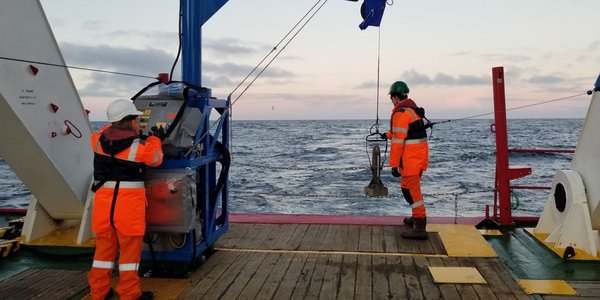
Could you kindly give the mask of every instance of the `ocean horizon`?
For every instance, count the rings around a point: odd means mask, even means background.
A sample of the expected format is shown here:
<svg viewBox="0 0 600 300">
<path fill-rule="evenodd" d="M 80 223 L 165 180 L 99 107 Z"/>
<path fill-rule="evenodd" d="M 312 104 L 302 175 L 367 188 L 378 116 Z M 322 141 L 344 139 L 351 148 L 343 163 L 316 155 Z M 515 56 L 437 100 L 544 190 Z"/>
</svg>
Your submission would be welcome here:
<svg viewBox="0 0 600 300">
<path fill-rule="evenodd" d="M 390 175 L 384 143 L 372 143 L 365 141 L 374 120 L 341 119 L 337 120 L 233 120 L 231 140 L 232 165 L 230 171 L 230 212 L 237 213 L 365 215 L 410 215 L 410 209 L 403 199 L 398 180 Z M 438 124 L 430 132 L 430 164 L 422 179 L 422 190 L 429 216 L 484 216 L 485 206 L 493 206 L 495 167 L 495 136 L 490 130 L 493 119 L 478 118 Z M 508 119 L 509 148 L 574 149 L 583 123 L 583 119 Z M 572 154 L 558 153 L 511 153 L 510 165 L 530 165 L 533 169 L 533 175 L 513 181 L 515 185 L 550 186 L 556 170 L 569 169 Z M 6 163 L 0 157 L 0 207 L 26 208 L 31 194 Z M 547 190 L 518 190 L 513 193 L 513 215 L 540 215 L 547 197 Z M 388 197 L 372 198 L 364 195 L 364 188 L 371 180 L 370 162 L 371 150 L 375 144 L 380 145 L 385 163 L 381 178 L 389 193 Z M 380 120 L 379 129 L 382 133 L 389 128 L 389 120 Z M 95 129 L 107 122 L 92 122 Z"/>
</svg>

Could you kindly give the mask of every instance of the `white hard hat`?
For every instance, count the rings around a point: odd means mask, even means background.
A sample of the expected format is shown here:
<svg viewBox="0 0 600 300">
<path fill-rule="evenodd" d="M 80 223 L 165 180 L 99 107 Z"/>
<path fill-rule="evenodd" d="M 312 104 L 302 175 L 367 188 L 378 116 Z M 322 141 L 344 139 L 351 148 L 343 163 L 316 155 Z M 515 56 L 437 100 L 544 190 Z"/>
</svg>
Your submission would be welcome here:
<svg viewBox="0 0 600 300">
<path fill-rule="evenodd" d="M 143 113 L 137 110 L 135 106 L 132 101 L 125 99 L 117 99 L 108 105 L 107 110 L 107 117 L 109 122 L 115 122 L 119 121 L 128 116 L 133 115 L 142 115 Z"/>
</svg>

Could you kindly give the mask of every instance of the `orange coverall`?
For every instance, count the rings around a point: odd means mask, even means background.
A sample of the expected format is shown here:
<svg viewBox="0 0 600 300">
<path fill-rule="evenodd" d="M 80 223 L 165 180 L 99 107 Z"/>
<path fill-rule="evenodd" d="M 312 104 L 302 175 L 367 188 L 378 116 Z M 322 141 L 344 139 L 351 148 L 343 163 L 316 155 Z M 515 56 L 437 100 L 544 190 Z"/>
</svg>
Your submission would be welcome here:
<svg viewBox="0 0 600 300">
<path fill-rule="evenodd" d="M 104 299 L 110 289 L 110 278 L 114 265 L 114 261 L 119 248 L 119 273 L 120 279 L 117 289 L 121 299 L 136 299 L 142 294 L 138 274 L 138 268 L 141 257 L 142 239 L 145 232 L 145 212 L 147 204 L 143 179 L 146 166 L 155 167 L 162 163 L 163 157 L 160 139 L 152 136 L 143 141 L 135 133 L 113 128 L 108 125 L 92 135 L 91 141 L 94 152 L 94 176 L 97 184 L 93 202 L 92 221 L 92 230 L 96 235 L 96 249 L 92 267 L 88 275 L 92 299 Z M 115 190 L 118 184 L 118 189 L 115 197 Z"/>
<path fill-rule="evenodd" d="M 386 132 L 388 139 L 391 139 L 391 147 L 389 161 L 390 167 L 398 169 L 402 177 L 401 182 L 401 188 L 406 201 L 411 205 L 413 218 L 426 218 L 426 211 L 421 193 L 420 182 L 423 171 L 427 170 L 428 162 L 428 144 L 425 129 L 415 125 L 422 123 L 422 119 L 416 112 L 416 104 L 411 99 L 407 99 L 400 102 L 392 111 L 390 131 Z"/>
</svg>

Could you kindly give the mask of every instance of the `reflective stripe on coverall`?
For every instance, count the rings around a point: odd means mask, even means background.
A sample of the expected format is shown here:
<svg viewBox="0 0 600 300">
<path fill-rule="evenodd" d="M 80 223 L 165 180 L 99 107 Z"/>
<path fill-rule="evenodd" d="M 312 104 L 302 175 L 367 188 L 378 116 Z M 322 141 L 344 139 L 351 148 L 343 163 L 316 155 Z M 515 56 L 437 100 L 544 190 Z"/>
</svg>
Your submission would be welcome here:
<svg viewBox="0 0 600 300">
<path fill-rule="evenodd" d="M 420 187 L 420 181 L 423 171 L 427 170 L 428 162 L 428 143 L 426 137 L 415 139 L 407 139 L 407 137 L 413 135 L 409 131 L 410 124 L 422 120 L 413 108 L 402 106 L 403 100 L 392 110 L 391 125 L 391 130 L 387 132 L 387 136 L 391 139 L 391 148 L 389 160 L 390 167 L 397 167 L 401 175 L 401 187 L 405 200 L 411 205 L 412 211 L 412 216 L 416 218 L 426 218 L 426 212 Z"/>
<path fill-rule="evenodd" d="M 122 299 L 137 299 L 141 294 L 138 273 L 138 268 L 141 256 L 142 239 L 145 231 L 145 212 L 147 204 L 143 181 L 120 181 L 113 216 L 113 227 L 110 220 L 111 210 L 116 183 L 115 181 L 107 181 L 95 192 L 92 215 L 92 231 L 96 233 L 96 249 L 93 264 L 88 276 L 91 289 L 91 295 L 93 299 L 104 299 L 110 288 L 110 275 L 112 271 L 117 251 L 119 249 L 119 262 L 120 278 L 117 291 Z M 159 166 L 162 162 L 163 156 L 160 139 L 149 136 L 145 143 L 141 143 L 139 138 L 134 139 L 131 145 L 126 149 L 116 154 L 115 158 L 122 160 L 142 163 L 148 166 Z M 92 134 L 92 148 L 97 155 L 107 155 L 103 150 L 100 144 L 101 133 L 110 126 L 105 126 L 99 132 Z"/>
</svg>

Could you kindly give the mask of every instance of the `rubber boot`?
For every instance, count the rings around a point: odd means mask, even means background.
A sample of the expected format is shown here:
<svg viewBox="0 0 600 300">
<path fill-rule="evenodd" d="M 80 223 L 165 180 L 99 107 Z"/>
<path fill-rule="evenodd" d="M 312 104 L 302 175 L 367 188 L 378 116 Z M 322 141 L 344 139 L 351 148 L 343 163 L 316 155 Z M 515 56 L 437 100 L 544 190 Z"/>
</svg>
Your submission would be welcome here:
<svg viewBox="0 0 600 300">
<path fill-rule="evenodd" d="M 143 291 L 141 296 L 137 298 L 139 299 L 137 300 L 152 300 L 154 297 L 153 292 L 149 291 Z"/>
<path fill-rule="evenodd" d="M 406 217 L 403 219 L 403 223 L 408 226 L 410 227 L 414 227 L 414 219 L 411 215 L 411 217 Z"/>
<path fill-rule="evenodd" d="M 406 239 L 424 240 L 428 239 L 428 235 L 426 231 L 427 218 L 413 218 L 414 222 L 414 228 L 405 231 L 401 233 L 401 236 Z"/>
</svg>

